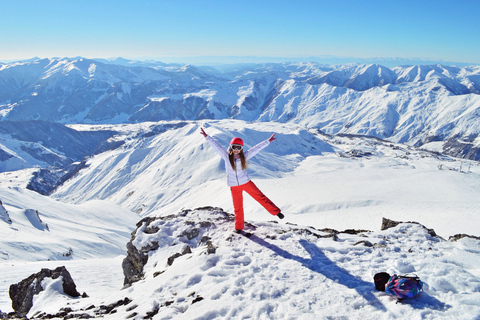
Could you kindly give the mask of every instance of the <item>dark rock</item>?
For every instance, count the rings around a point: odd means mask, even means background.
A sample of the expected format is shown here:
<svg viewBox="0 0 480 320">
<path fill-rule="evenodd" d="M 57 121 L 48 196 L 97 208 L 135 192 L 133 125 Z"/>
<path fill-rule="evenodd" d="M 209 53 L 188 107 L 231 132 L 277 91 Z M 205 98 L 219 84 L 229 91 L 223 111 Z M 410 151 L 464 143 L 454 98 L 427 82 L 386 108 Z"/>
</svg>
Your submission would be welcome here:
<svg viewBox="0 0 480 320">
<path fill-rule="evenodd" d="M 167 260 L 167 264 L 170 266 L 172 265 L 175 259 L 186 254 L 190 254 L 192 253 L 191 248 L 187 245 L 182 253 L 176 253 L 168 258 Z"/>
<path fill-rule="evenodd" d="M 356 235 L 362 233 L 367 233 L 372 231 L 367 230 L 359 229 L 361 230 L 351 229 L 346 229 L 346 230 L 339 232 L 341 233 L 345 233 L 353 235 Z"/>
<path fill-rule="evenodd" d="M 354 246 L 361 244 L 362 244 L 367 247 L 373 247 L 373 244 L 371 242 L 364 240 L 360 241 L 359 241 L 354 244 Z"/>
<path fill-rule="evenodd" d="M 153 273 L 153 276 L 154 278 L 164 273 L 166 270 L 161 270 L 163 271 L 158 271 Z"/>
<path fill-rule="evenodd" d="M 331 238 L 335 241 L 338 241 L 338 237 L 337 234 L 340 233 L 336 230 L 328 228 L 326 228 L 318 230 L 312 227 L 308 227 L 313 230 L 307 229 L 292 229 L 296 232 L 301 234 L 302 233 L 306 233 L 306 234 L 314 236 L 318 238 Z M 312 230 L 319 231 L 320 232 L 326 233 L 326 235 L 322 235 L 316 232 L 312 231 Z"/>
<path fill-rule="evenodd" d="M 94 310 L 97 315 L 110 314 L 116 313 L 117 311 L 116 309 L 121 306 L 127 305 L 133 301 L 130 298 L 126 297 L 124 299 L 120 300 L 117 301 L 108 305 L 103 305 L 99 306 L 98 310 Z"/>
<path fill-rule="evenodd" d="M 133 310 L 139 306 L 135 304 L 136 305 L 132 305 L 132 306 L 127 308 L 126 311 L 128 312 Z"/>
<path fill-rule="evenodd" d="M 192 302 L 192 304 L 196 303 L 203 300 L 204 298 L 200 296 L 197 296 Z"/>
<path fill-rule="evenodd" d="M 450 236 L 448 240 L 454 242 L 466 237 L 468 238 L 477 239 L 475 240 L 480 240 L 480 237 L 464 234 L 456 234 L 452 236 Z"/>
<path fill-rule="evenodd" d="M 356 158 L 367 157 L 372 156 L 372 153 L 368 152 L 365 152 L 361 150 L 354 149 L 347 152 L 341 153 L 340 156 L 350 158 Z"/>
<path fill-rule="evenodd" d="M 438 236 L 434 230 L 426 227 L 417 222 L 411 221 L 404 222 L 394 221 L 386 218 L 382 218 L 382 223 L 381 230 L 386 230 L 390 228 L 395 227 L 400 224 L 403 223 L 417 224 L 421 226 L 426 230 L 430 236 L 435 237 L 442 238 Z"/>
<path fill-rule="evenodd" d="M 325 229 L 320 229 L 319 231 L 330 234 L 337 234 L 340 232 L 334 229 L 328 228 L 323 228 Z"/>
<path fill-rule="evenodd" d="M 197 228 L 193 228 L 186 231 L 179 236 L 186 236 L 188 240 L 190 240 L 196 237 L 200 234 L 200 230 Z"/>
<path fill-rule="evenodd" d="M 155 315 L 159 313 L 159 306 L 156 306 L 152 311 L 148 312 L 147 312 L 146 316 L 142 319 L 152 319 Z"/>
<path fill-rule="evenodd" d="M 28 318 L 23 314 L 16 312 L 12 312 L 8 313 L 6 318 L 4 319 L 9 319 L 24 320 L 28 320 Z"/>
<path fill-rule="evenodd" d="M 474 136 L 466 141 L 462 141 L 458 137 L 454 137 L 448 140 L 444 143 L 442 153 L 459 158 L 471 159 L 476 161 L 480 160 L 480 148 L 472 142 L 478 137 Z"/>
<path fill-rule="evenodd" d="M 382 218 L 382 223 L 381 230 L 386 230 L 390 228 L 395 227 L 401 223 L 403 222 L 394 221 L 386 218 Z"/>
<path fill-rule="evenodd" d="M 82 169 L 88 167 L 86 163 L 88 160 L 83 160 L 80 162 L 75 162 L 63 168 L 49 167 L 51 168 L 43 168 L 38 171 L 34 173 L 26 188 L 30 190 L 35 191 L 43 195 L 50 195 L 54 190 L 73 177 Z"/>
<path fill-rule="evenodd" d="M 140 280 L 144 277 L 143 268 L 148 260 L 148 252 L 159 248 L 158 242 L 154 242 L 148 246 L 144 247 L 139 251 L 133 244 L 137 230 L 145 224 L 146 225 L 145 229 L 152 233 L 155 228 L 149 225 L 155 221 L 163 218 L 148 217 L 143 219 L 136 224 L 137 228 L 134 232 L 133 230 L 131 240 L 127 244 L 127 257 L 123 260 L 122 265 L 123 270 L 125 278 L 124 279 L 124 286 L 128 286 L 135 282 Z"/>
<path fill-rule="evenodd" d="M 207 246 L 207 252 L 208 254 L 212 254 L 216 253 L 216 248 L 215 248 L 210 240 L 208 240 L 206 244 Z"/>
<path fill-rule="evenodd" d="M 11 225 L 12 221 L 9 215 L 7 210 L 3 207 L 3 204 L 1 200 L 0 201 L 0 220 L 2 220 Z"/>
<path fill-rule="evenodd" d="M 200 245 L 204 243 L 208 243 L 206 242 L 212 239 L 211 238 L 207 236 L 203 236 L 200 240 L 199 243 Z"/>
<path fill-rule="evenodd" d="M 46 269 L 42 269 L 39 273 L 33 274 L 27 278 L 16 284 L 11 285 L 9 289 L 9 294 L 12 301 L 12 308 L 18 313 L 26 315 L 33 305 L 33 296 L 44 290 L 40 283 L 46 278 L 58 279 L 57 278 L 62 276 L 62 285 L 64 293 L 72 297 L 79 297 L 80 293 L 76 290 L 76 286 L 70 274 L 64 266 L 60 266 L 54 270 Z"/>
</svg>

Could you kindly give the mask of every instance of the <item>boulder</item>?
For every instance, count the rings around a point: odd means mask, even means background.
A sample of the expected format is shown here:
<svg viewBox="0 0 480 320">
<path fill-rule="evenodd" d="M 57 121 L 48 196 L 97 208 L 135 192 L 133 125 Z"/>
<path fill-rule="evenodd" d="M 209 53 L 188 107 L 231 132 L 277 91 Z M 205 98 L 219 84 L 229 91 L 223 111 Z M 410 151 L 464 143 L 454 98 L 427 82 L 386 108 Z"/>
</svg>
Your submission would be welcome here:
<svg viewBox="0 0 480 320">
<path fill-rule="evenodd" d="M 390 228 L 396 227 L 398 225 L 402 223 L 408 223 L 417 224 L 421 226 L 433 237 L 441 238 L 442 237 L 438 236 L 434 230 L 435 229 L 428 228 L 423 225 L 420 224 L 420 223 L 413 221 L 402 222 L 400 221 L 394 221 L 386 218 L 382 218 L 382 223 L 381 230 L 386 230 Z"/>
<path fill-rule="evenodd" d="M 79 297 L 80 293 L 76 290 L 76 286 L 70 274 L 64 266 L 62 266 L 52 270 L 44 268 L 39 272 L 32 275 L 16 284 L 11 285 L 9 289 L 9 294 L 12 301 L 12 307 L 17 313 L 25 315 L 27 314 L 33 305 L 33 296 L 44 290 L 41 284 L 45 278 L 49 278 L 56 279 L 62 276 L 62 286 L 64 293 L 72 297 Z"/>
</svg>

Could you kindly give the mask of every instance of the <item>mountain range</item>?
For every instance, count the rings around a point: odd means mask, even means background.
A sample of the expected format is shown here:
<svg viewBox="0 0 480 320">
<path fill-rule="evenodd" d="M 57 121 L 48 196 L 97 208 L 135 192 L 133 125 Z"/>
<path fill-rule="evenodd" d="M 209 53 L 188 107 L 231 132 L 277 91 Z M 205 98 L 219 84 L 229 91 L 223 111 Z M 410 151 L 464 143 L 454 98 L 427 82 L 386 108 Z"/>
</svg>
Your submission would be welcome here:
<svg viewBox="0 0 480 320">
<path fill-rule="evenodd" d="M 168 120 L 234 119 L 246 121 L 292 123 L 320 130 L 328 134 L 351 134 L 368 135 L 395 142 L 421 146 L 455 156 L 478 160 L 480 155 L 480 66 L 459 67 L 436 65 L 420 65 L 389 68 L 375 64 L 322 65 L 317 63 L 279 63 L 234 65 L 215 68 L 163 63 L 154 61 L 106 60 L 93 60 L 80 58 L 44 59 L 0 65 L 0 114 L 2 121 L 25 121 L 40 120 L 65 124 L 118 124 Z"/>
</svg>

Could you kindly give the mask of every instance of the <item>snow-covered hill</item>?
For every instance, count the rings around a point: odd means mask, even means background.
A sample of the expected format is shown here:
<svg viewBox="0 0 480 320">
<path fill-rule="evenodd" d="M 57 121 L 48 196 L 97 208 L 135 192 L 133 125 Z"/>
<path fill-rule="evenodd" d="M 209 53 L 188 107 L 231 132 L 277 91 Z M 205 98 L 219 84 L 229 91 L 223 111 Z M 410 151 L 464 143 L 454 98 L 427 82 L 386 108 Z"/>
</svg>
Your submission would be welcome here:
<svg viewBox="0 0 480 320">
<path fill-rule="evenodd" d="M 164 120 L 235 119 L 250 121 L 293 123 L 320 129 L 329 134 L 342 133 L 371 135 L 396 142 L 422 145 L 440 141 L 442 146 L 435 146 L 452 155 L 478 160 L 480 156 L 479 149 L 480 117 L 480 66 L 474 66 L 461 68 L 437 65 L 387 68 L 380 65 L 355 65 L 326 66 L 313 63 L 294 63 L 250 65 L 220 72 L 212 68 L 201 68 L 188 65 L 168 65 L 156 62 L 133 63 L 123 60 L 101 61 L 78 58 L 74 59 L 48 59 L 19 63 L 5 64 L 0 67 L 0 113 L 4 119 L 15 120 L 39 119 L 64 123 L 129 123 Z"/>
<path fill-rule="evenodd" d="M 108 200 L 143 216 L 153 214 L 159 215 L 170 214 L 184 207 L 216 206 L 233 211 L 229 191 L 226 186 L 223 162 L 199 133 L 200 125 L 226 148 L 232 136 L 241 136 L 248 148 L 276 133 L 277 140 L 253 159 L 249 168 L 251 175 L 265 193 L 297 222 L 335 228 L 362 228 L 372 230 L 379 227 L 381 217 L 387 212 L 397 219 L 408 221 L 416 221 L 434 228 L 443 236 L 449 237 L 449 225 L 457 218 L 463 221 L 472 220 L 473 208 L 480 209 L 478 201 L 478 176 L 480 168 L 475 161 L 462 161 L 411 147 L 371 138 L 347 136 L 330 136 L 292 124 L 264 123 L 248 123 L 237 120 L 149 123 L 124 126 L 125 136 L 116 136 L 127 141 L 120 147 L 91 157 L 84 168 L 54 192 L 53 197 L 58 200 L 76 203 L 96 199 Z M 263 208 L 246 199 L 251 217 L 262 219 Z M 435 211 L 444 211 L 449 206 L 456 214 L 442 220 L 435 219 Z M 457 233 L 477 234 L 476 230 L 465 223 Z M 368 212 L 372 219 L 356 218 L 354 212 Z"/>
</svg>

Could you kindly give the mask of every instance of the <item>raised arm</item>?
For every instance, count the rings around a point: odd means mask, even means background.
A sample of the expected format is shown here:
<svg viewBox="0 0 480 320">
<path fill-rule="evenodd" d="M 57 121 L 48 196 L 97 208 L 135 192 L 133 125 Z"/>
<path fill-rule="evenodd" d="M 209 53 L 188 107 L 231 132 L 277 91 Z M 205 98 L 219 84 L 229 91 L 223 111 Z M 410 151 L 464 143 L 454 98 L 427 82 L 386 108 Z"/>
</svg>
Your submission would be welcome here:
<svg viewBox="0 0 480 320">
<path fill-rule="evenodd" d="M 254 156 L 276 139 L 274 136 L 276 134 L 272 134 L 269 139 L 266 140 L 261 142 L 248 150 L 248 151 L 245 152 L 245 156 L 247 160 L 251 159 Z"/>
<path fill-rule="evenodd" d="M 228 161 L 228 152 L 216 141 L 210 136 L 209 137 L 202 127 L 201 129 L 200 127 L 200 133 L 205 137 L 207 141 L 214 149 L 224 160 Z"/>
</svg>

